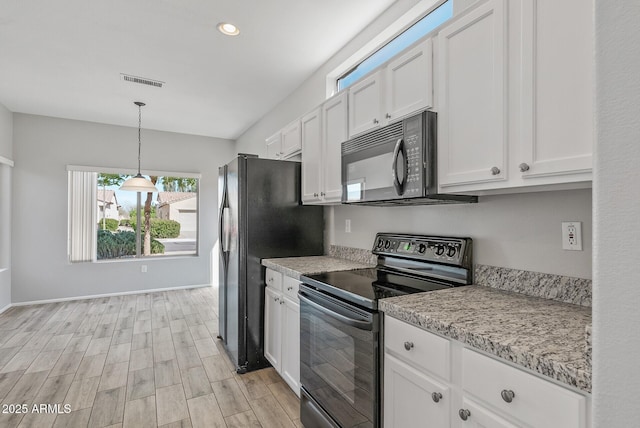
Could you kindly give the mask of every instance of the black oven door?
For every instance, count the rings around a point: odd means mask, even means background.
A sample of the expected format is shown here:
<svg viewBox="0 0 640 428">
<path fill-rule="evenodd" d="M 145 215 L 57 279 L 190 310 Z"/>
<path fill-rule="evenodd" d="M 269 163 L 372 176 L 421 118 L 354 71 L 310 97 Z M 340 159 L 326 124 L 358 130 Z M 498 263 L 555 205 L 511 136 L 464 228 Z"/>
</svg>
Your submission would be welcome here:
<svg viewBox="0 0 640 428">
<path fill-rule="evenodd" d="M 300 303 L 300 372 L 303 400 L 301 408 L 301 421 L 305 427 L 379 427 L 379 397 L 378 314 L 369 312 L 353 306 L 302 284 L 299 291 Z"/>
</svg>

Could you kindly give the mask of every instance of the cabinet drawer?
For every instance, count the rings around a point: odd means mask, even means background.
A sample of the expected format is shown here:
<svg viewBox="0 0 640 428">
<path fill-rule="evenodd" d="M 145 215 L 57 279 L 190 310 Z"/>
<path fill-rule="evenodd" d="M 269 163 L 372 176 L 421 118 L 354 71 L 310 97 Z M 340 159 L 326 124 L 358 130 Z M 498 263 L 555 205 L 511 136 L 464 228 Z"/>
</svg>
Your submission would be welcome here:
<svg viewBox="0 0 640 428">
<path fill-rule="evenodd" d="M 385 334 L 384 339 L 385 345 L 385 350 L 394 354 L 403 360 L 438 376 L 443 379 L 450 380 L 450 341 L 409 324 L 387 316 L 385 318 Z"/>
<path fill-rule="evenodd" d="M 523 422 L 533 427 L 556 428 L 584 428 L 586 424 L 586 401 L 585 397 L 534 375 L 468 349 L 464 349 L 462 355 L 462 364 L 463 368 L 462 381 L 462 389 L 506 414 Z M 507 402 L 510 398 L 511 391 L 513 395 L 511 402 Z"/>
<path fill-rule="evenodd" d="M 284 276 L 283 281 L 283 291 L 284 295 L 290 298 L 295 302 L 299 301 L 298 300 L 298 293 L 299 287 L 301 282 L 291 277 Z"/>
<path fill-rule="evenodd" d="M 266 286 L 277 290 L 282 291 L 283 276 L 282 273 L 275 271 L 271 269 L 267 268 L 265 272 L 265 282 Z"/>
</svg>

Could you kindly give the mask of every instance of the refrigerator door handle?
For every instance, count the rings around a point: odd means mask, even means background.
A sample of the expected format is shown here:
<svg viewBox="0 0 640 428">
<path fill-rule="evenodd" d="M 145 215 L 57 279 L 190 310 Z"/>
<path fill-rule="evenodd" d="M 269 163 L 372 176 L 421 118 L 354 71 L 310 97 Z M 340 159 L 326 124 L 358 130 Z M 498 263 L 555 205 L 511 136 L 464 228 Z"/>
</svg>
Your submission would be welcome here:
<svg viewBox="0 0 640 428">
<path fill-rule="evenodd" d="M 224 207 L 222 211 L 221 221 L 223 225 L 222 227 L 223 231 L 222 232 L 221 247 L 223 252 L 229 252 L 230 240 L 229 221 L 230 211 L 229 207 Z"/>
</svg>

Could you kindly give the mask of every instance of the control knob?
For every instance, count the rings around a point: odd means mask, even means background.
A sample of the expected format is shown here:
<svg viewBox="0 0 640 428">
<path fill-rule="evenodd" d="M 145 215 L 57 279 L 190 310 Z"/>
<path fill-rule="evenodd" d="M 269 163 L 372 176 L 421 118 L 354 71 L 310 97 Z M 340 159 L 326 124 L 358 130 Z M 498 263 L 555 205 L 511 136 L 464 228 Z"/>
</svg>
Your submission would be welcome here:
<svg viewBox="0 0 640 428">
<path fill-rule="evenodd" d="M 455 256 L 457 252 L 457 248 L 454 246 L 449 246 L 447 252 L 447 256 L 451 258 Z"/>
<path fill-rule="evenodd" d="M 435 248 L 435 255 L 437 256 L 441 256 L 445 253 L 445 249 L 443 245 L 436 245 Z"/>
<path fill-rule="evenodd" d="M 384 245 L 384 240 L 381 238 L 379 238 L 377 242 L 377 246 L 378 248 L 382 248 Z"/>
<path fill-rule="evenodd" d="M 425 253 L 427 248 L 426 245 L 421 243 L 421 244 L 418 245 L 418 253 L 423 254 Z"/>
<path fill-rule="evenodd" d="M 391 241 L 390 240 L 386 240 L 384 247 L 385 249 L 389 249 L 391 245 Z"/>
</svg>

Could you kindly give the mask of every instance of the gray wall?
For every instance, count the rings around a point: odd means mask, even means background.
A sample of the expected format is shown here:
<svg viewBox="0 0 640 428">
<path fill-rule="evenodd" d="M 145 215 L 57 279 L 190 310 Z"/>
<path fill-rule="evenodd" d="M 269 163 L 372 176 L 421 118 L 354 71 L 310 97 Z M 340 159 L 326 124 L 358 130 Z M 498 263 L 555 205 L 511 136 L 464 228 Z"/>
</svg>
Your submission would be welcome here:
<svg viewBox="0 0 640 428">
<path fill-rule="evenodd" d="M 376 207 L 352 207 L 340 206 L 327 209 L 325 217 L 328 221 L 327 243 L 370 249 L 376 231 L 433 233 L 447 235 L 468 235 L 475 239 L 475 262 L 506 267 L 591 278 L 591 190 L 572 191 L 483 197 L 480 204 L 467 206 L 407 207 L 384 208 Z M 237 139 L 237 150 L 264 156 L 266 152 L 264 140 L 285 125 L 321 103 L 326 97 L 326 75 L 414 5 L 417 1 L 398 1 L 360 34 L 351 41 L 289 96 Z M 561 224 L 563 220 L 583 221 L 583 252 L 562 251 L 561 246 Z M 352 219 L 352 234 L 344 233 L 344 219 Z M 474 1 L 456 2 L 456 14 Z"/>
<path fill-rule="evenodd" d="M 340 206 L 333 208 L 333 216 L 328 216 L 331 229 L 329 239 L 335 244 L 363 248 L 372 248 L 376 231 L 382 231 L 471 237 L 474 241 L 474 259 L 476 263 L 586 278 L 591 278 L 591 189 L 572 191 L 540 192 L 509 195 L 479 197 L 479 204 L 402 207 Z M 584 251 L 563 251 L 561 241 L 561 221 L 582 221 Z M 351 219 L 351 233 L 345 233 L 345 219 Z"/>
<path fill-rule="evenodd" d="M 11 178 L 12 168 L 8 165 L 0 163 L 0 312 L 11 303 L 11 193 Z M 0 103 L 0 156 L 7 159 L 12 160 L 13 120 L 13 114 Z"/>
<path fill-rule="evenodd" d="M 14 303 L 172 287 L 210 284 L 217 257 L 212 257 L 212 252 L 217 240 L 217 168 L 235 155 L 233 141 L 163 132 L 142 130 L 142 169 L 202 173 L 200 193 L 200 252 L 198 257 L 155 259 L 150 258 L 140 261 L 70 264 L 67 260 L 67 178 L 66 165 L 129 168 L 135 170 L 137 166 L 137 128 L 131 128 L 15 113 L 14 120 L 13 223 L 12 253 L 13 257 L 12 298 Z M 148 265 L 148 273 L 141 273 L 140 264 Z"/>
<path fill-rule="evenodd" d="M 638 427 L 640 418 L 640 408 L 637 404 L 637 398 L 640 394 L 640 371 L 637 366 L 640 351 L 640 260 L 640 172 L 638 165 L 640 161 L 640 25 L 640 5 L 637 0 L 610 1 L 596 0 L 596 105 L 598 109 L 596 115 L 597 135 L 594 192 L 594 277 L 593 379 L 594 428 L 623 427 Z"/>
</svg>

